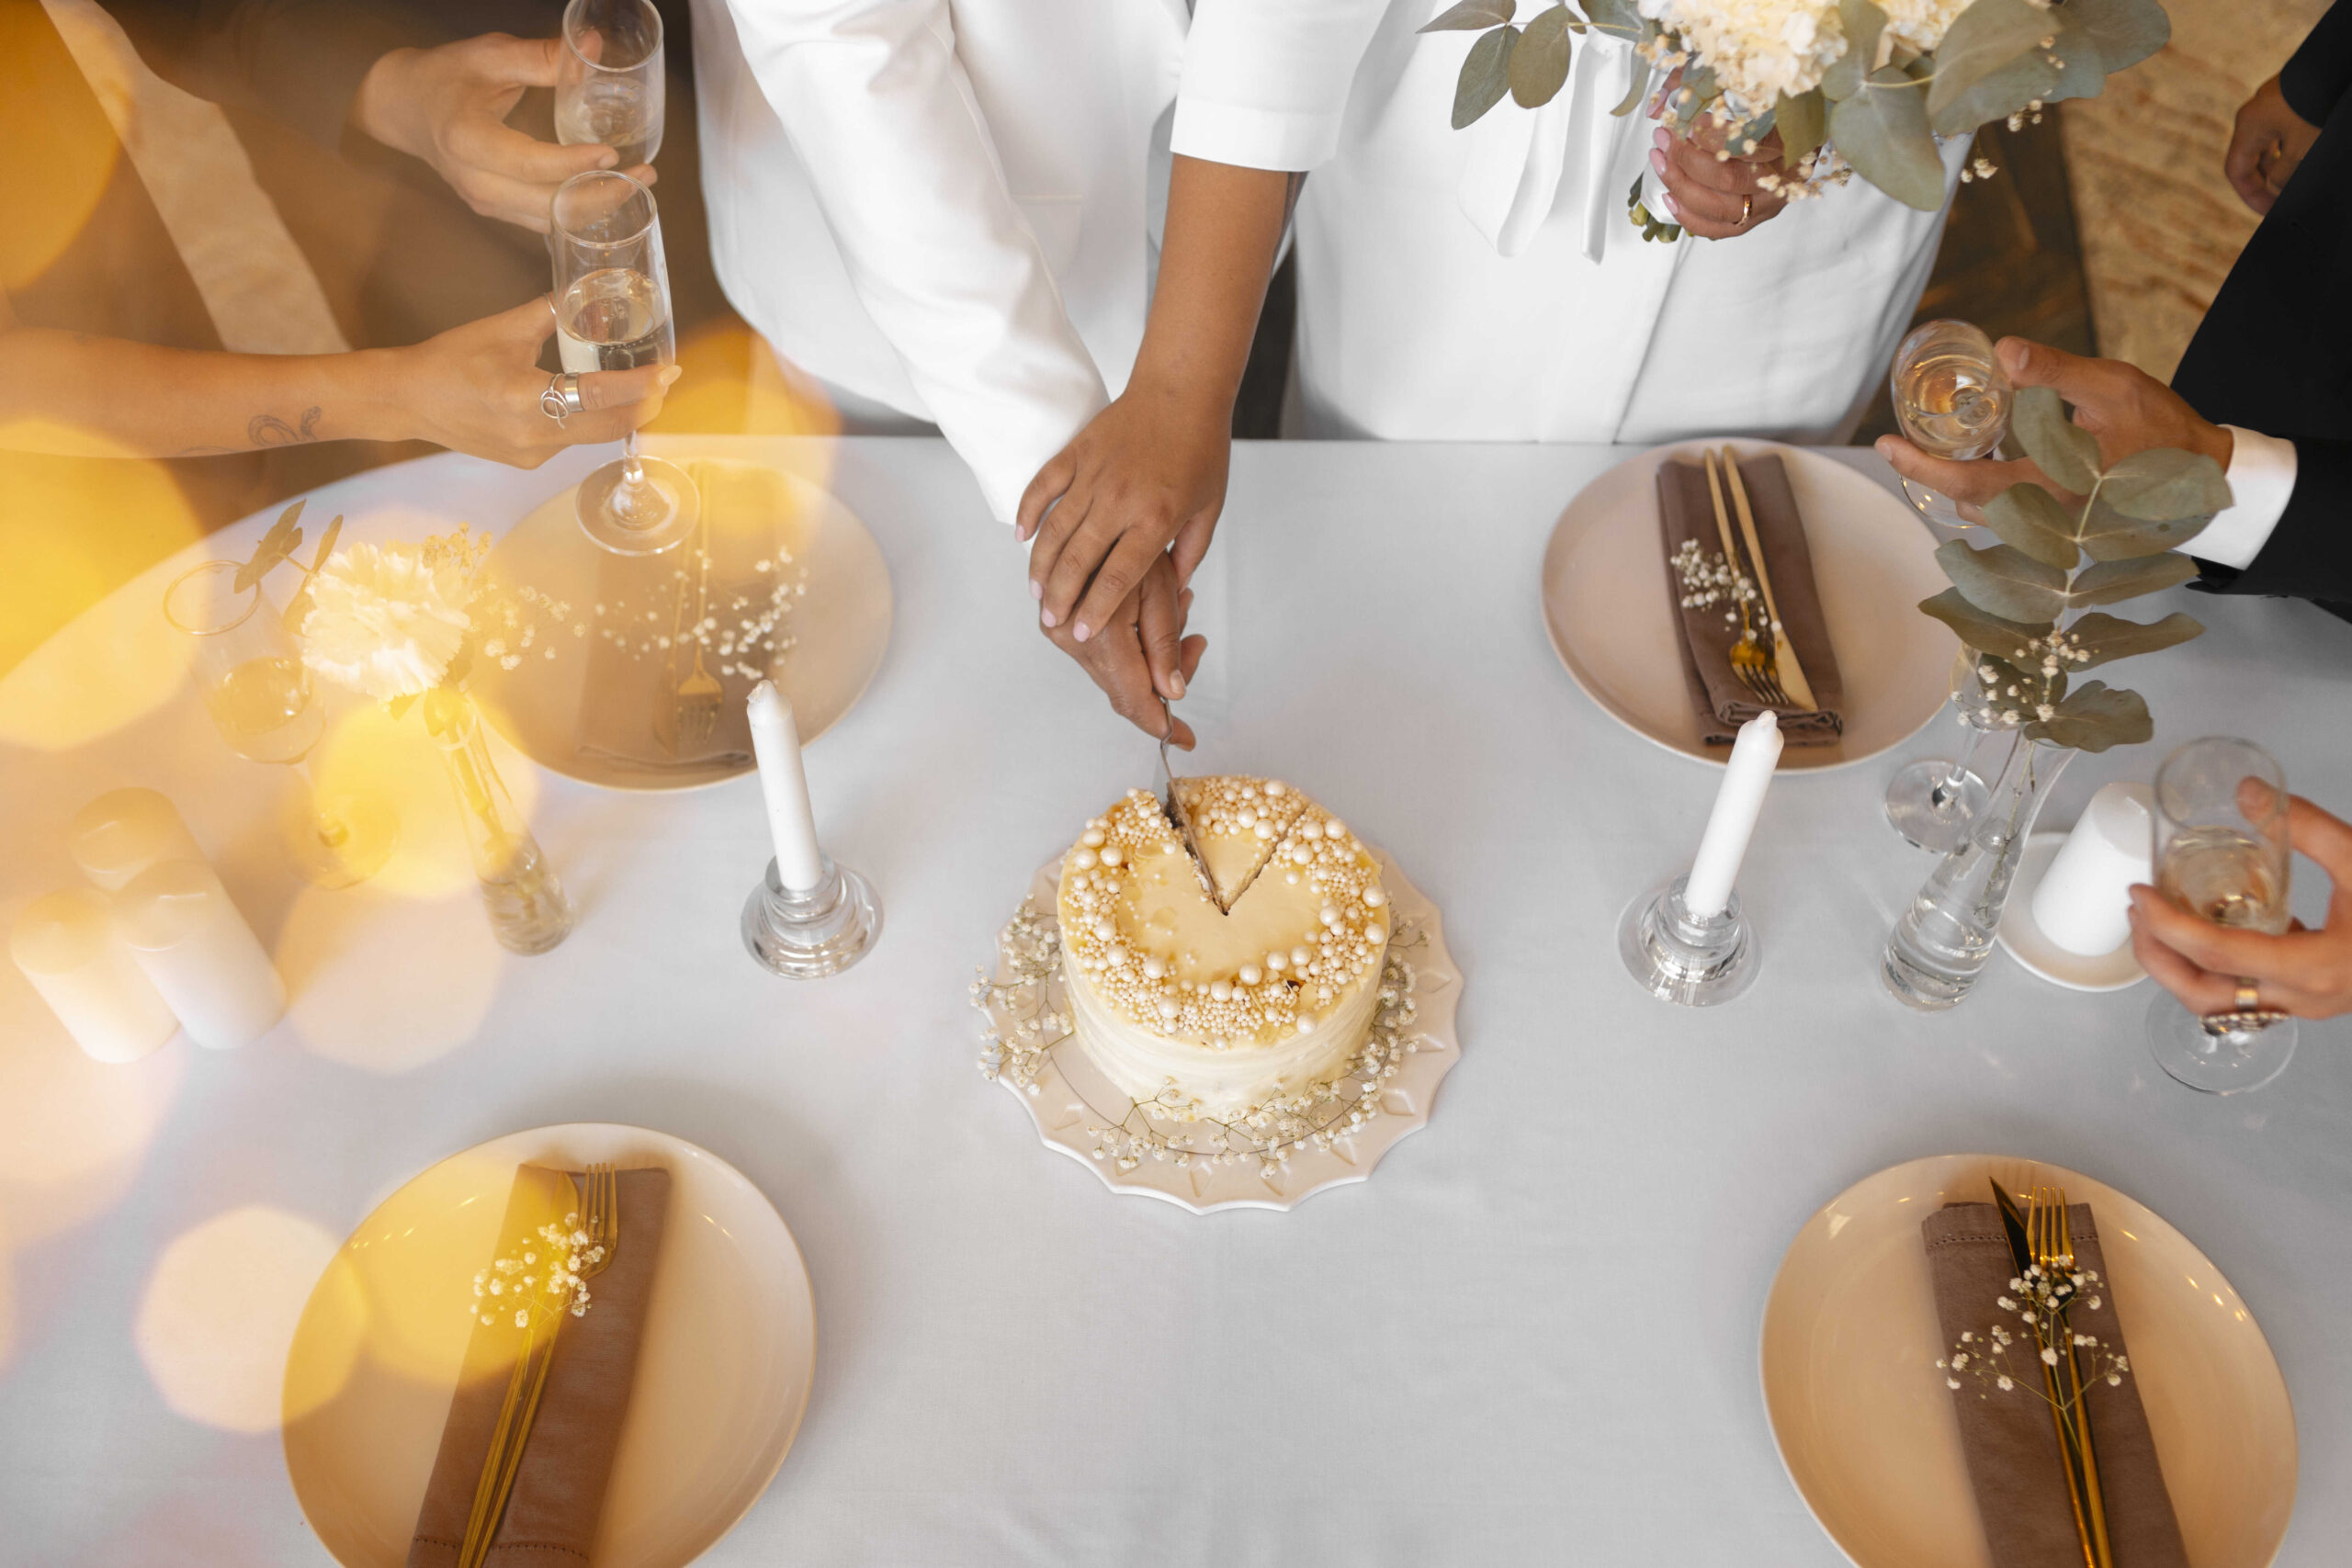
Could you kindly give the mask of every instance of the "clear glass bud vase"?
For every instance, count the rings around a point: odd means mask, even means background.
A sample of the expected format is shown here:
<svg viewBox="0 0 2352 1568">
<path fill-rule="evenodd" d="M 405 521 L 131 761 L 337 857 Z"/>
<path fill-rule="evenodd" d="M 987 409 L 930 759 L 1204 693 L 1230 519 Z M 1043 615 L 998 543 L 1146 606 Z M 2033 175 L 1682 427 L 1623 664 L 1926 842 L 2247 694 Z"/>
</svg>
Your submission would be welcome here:
<svg viewBox="0 0 2352 1568">
<path fill-rule="evenodd" d="M 1897 999 L 1918 1010 L 1943 1010 L 1963 1000 L 1987 964 L 2027 839 L 2047 795 L 2075 754 L 2072 749 L 2018 738 L 1966 840 L 1946 855 L 1901 917 L 1888 941 L 1882 966 L 1882 979 Z"/>
<path fill-rule="evenodd" d="M 494 938 L 511 951 L 526 955 L 546 953 L 560 943 L 572 930 L 574 914 L 566 894 L 514 803 L 494 765 L 474 705 L 461 694 L 438 689 L 426 696 L 424 720 L 446 764 Z"/>
</svg>

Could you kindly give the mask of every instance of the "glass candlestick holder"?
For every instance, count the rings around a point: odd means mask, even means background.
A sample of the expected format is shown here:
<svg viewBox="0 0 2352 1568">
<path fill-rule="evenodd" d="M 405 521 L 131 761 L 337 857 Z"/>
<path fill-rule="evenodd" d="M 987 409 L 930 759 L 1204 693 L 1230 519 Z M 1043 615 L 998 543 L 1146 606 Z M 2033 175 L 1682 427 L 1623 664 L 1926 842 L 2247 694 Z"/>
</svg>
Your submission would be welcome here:
<svg viewBox="0 0 2352 1568">
<path fill-rule="evenodd" d="M 1720 1005 L 1739 996 L 1754 982 L 1760 962 L 1759 949 L 1735 891 L 1721 912 L 1704 920 L 1693 915 L 1684 903 L 1687 874 L 1632 902 L 1619 925 L 1619 952 L 1629 973 L 1646 992 L 1678 1005 L 1699 1007 Z"/>
<path fill-rule="evenodd" d="M 774 858 L 768 862 L 762 880 L 747 899 L 740 924 L 745 946 L 754 959 L 772 973 L 792 978 L 817 978 L 839 973 L 854 964 L 876 942 L 882 924 L 881 904 L 871 884 L 857 872 L 840 866 L 820 852 L 822 877 L 816 888 L 804 892 L 784 887 Z"/>
</svg>

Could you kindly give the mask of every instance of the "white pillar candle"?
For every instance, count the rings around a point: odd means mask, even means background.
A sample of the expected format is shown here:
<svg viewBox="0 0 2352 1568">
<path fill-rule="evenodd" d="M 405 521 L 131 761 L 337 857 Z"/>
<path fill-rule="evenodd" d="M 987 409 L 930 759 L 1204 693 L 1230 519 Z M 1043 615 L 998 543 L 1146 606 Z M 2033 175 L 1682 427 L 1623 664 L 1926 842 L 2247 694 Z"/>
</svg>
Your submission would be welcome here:
<svg viewBox="0 0 2352 1568">
<path fill-rule="evenodd" d="M 2086 957 L 2116 952 L 2129 938 L 2129 886 L 2151 880 L 2152 798 L 2146 786 L 2128 780 L 2107 784 L 2095 794 L 2035 890 L 2030 911 L 2036 926 L 2056 945 Z"/>
<path fill-rule="evenodd" d="M 246 1044 L 265 1034 L 286 1014 L 287 992 L 266 953 L 210 868 L 201 861 L 162 861 L 139 875 L 116 896 L 116 923 L 138 964 L 178 1016 L 192 1040 L 214 1050 Z"/>
<path fill-rule="evenodd" d="M 86 1055 L 104 1063 L 136 1061 L 165 1043 L 179 1027 L 168 1004 L 138 966 L 113 926 L 110 900 L 96 889 L 83 887 L 57 891 L 36 900 L 18 915 L 11 932 L 11 957 Z"/>
<path fill-rule="evenodd" d="M 169 799 L 154 790 L 132 787 L 113 790 L 89 802 L 74 818 L 69 830 L 69 852 L 93 883 L 110 893 L 119 890 L 151 865 L 166 859 L 204 859 L 204 855 Z"/>
<path fill-rule="evenodd" d="M 780 881 L 785 889 L 808 893 L 824 881 L 820 854 L 793 708 L 771 681 L 763 681 L 753 687 L 748 698 L 748 717 Z"/>
<path fill-rule="evenodd" d="M 1718 916 L 1726 906 L 1784 743 L 1774 712 L 1768 710 L 1740 728 L 1686 886 L 1683 901 L 1688 913 L 1702 921 Z"/>
</svg>

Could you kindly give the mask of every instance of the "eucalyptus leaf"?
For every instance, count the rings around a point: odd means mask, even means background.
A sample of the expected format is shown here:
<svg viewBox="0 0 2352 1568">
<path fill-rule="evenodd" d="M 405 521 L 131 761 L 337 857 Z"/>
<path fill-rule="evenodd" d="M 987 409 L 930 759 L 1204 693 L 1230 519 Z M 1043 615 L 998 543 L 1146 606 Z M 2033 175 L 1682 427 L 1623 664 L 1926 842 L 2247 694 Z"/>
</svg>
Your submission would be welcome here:
<svg viewBox="0 0 2352 1568">
<path fill-rule="evenodd" d="M 1417 30 L 1423 34 L 1447 30 L 1478 30 L 1509 23 L 1515 15 L 1516 0 L 1462 0 Z"/>
<path fill-rule="evenodd" d="M 1610 112 L 1612 118 L 1623 118 L 1629 115 L 1641 104 L 1650 89 L 1649 72 L 1638 69 L 1624 96 Z"/>
<path fill-rule="evenodd" d="M 240 567 L 232 577 L 232 590 L 240 593 L 252 590 L 280 562 L 289 558 L 301 543 L 302 531 L 297 525 L 305 502 L 298 499 L 283 512 L 265 536 L 253 557 Z"/>
<path fill-rule="evenodd" d="M 1518 29 L 1505 24 L 1481 35 L 1472 45 L 1460 72 L 1452 116 L 1453 128 L 1459 130 L 1472 124 L 1498 103 L 1508 90 L 1509 62 L 1519 36 Z"/>
<path fill-rule="evenodd" d="M 313 573 L 322 570 L 332 555 L 344 522 L 343 515 L 338 513 L 330 522 L 314 554 L 311 570 Z"/>
<path fill-rule="evenodd" d="M 2152 448 L 2120 459 L 2106 472 L 2098 495 L 2100 501 L 2127 516 L 2152 521 L 2170 521 L 2215 515 L 2232 503 L 2233 496 L 2222 467 L 2208 456 L 2175 448 Z"/>
<path fill-rule="evenodd" d="M 2071 570 L 2077 563 L 2081 553 L 2074 541 L 2076 516 L 2040 484 L 2019 483 L 2005 491 L 1982 506 L 1986 526 L 2003 542 L 2061 570 Z"/>
<path fill-rule="evenodd" d="M 1934 554 L 1946 574 L 1970 603 L 1991 615 L 2019 623 L 2052 621 L 2068 606 L 2065 572 L 2004 543 L 1977 551 L 1957 538 L 1940 546 Z"/>
<path fill-rule="evenodd" d="M 2081 53 L 2086 43 L 2096 49 L 2098 67 L 2107 74 L 2117 73 L 2144 60 L 2164 47 L 2171 36 L 2169 19 L 2158 0 L 2069 0 L 2048 14 L 2061 26 L 2060 53 Z"/>
<path fill-rule="evenodd" d="M 1551 101 L 1566 83 L 1570 64 L 1572 44 L 1567 28 L 1574 15 L 1564 3 L 1539 12 L 1526 26 L 1510 56 L 1507 75 L 1510 96 L 1521 107 L 1534 108 Z"/>
<path fill-rule="evenodd" d="M 1641 40 L 1646 37 L 1652 26 L 1641 14 L 1635 0 L 1580 0 L 1582 10 L 1593 28 L 1606 34 L 1633 40 Z"/>
<path fill-rule="evenodd" d="M 1774 119 L 1782 138 L 1784 164 L 1793 166 L 1802 157 L 1821 146 L 1827 135 L 1827 104 L 1822 92 L 1817 88 L 1794 97 L 1782 94 L 1775 103 Z"/>
<path fill-rule="evenodd" d="M 299 637 L 304 621 L 314 603 L 307 581 L 289 601 L 281 615 L 281 623 L 290 634 Z"/>
<path fill-rule="evenodd" d="M 2200 621 L 2177 611 L 2154 623 L 2136 623 L 2099 612 L 2084 615 L 2067 628 L 2068 635 L 2089 658 L 2071 661 L 2075 670 L 2090 669 L 2117 660 L 2160 650 L 2195 638 L 2206 629 Z"/>
<path fill-rule="evenodd" d="M 1948 130 L 1948 111 L 1968 98 L 1972 89 L 2027 61 L 2045 59 L 2040 42 L 2058 30 L 2050 12 L 2022 0 L 1973 0 L 1952 21 L 1935 51 L 1934 79 L 1928 91 L 1928 114 L 1939 130 Z M 1964 131 L 2023 107 L 2025 98 L 2014 105 L 1962 120 L 1951 120 L 1950 127 Z M 2054 84 L 2058 72 L 2045 61 L 2043 74 Z"/>
<path fill-rule="evenodd" d="M 2030 641 L 2050 635 L 2053 625 L 2018 623 L 1988 613 L 1971 604 L 1956 586 L 1918 604 L 1919 610 L 1951 627 L 1968 647 L 1989 656 L 2005 658 L 2020 652 Z"/>
<path fill-rule="evenodd" d="M 2096 439 L 2068 420 L 2063 401 L 2055 390 L 2047 387 L 2030 387 L 2018 389 L 2013 404 L 2011 430 L 2038 466 L 2062 488 L 2084 495 L 2091 493 L 2098 479 L 2099 452 Z"/>
<path fill-rule="evenodd" d="M 2143 743 L 2153 737 L 2154 726 L 2143 699 L 2135 692 L 2107 688 L 2102 682 L 2091 681 L 2059 703 L 2053 718 L 2026 726 L 2027 738 L 2089 752 L 2101 752 L 2115 745 Z"/>
<path fill-rule="evenodd" d="M 2154 520 L 2131 517 L 2113 509 L 2102 494 L 2095 498 L 2079 530 L 2079 544 L 2097 561 L 2105 562 L 2154 555 L 2186 547 L 2211 521 L 2207 515 L 2179 520 Z"/>
<path fill-rule="evenodd" d="M 1876 62 L 1879 41 L 1887 21 L 1886 13 L 1870 0 L 1839 0 L 1838 10 L 1847 48 L 1845 53 L 1828 66 L 1822 79 L 1821 89 L 1828 100 L 1838 103 L 1860 95 Z"/>
<path fill-rule="evenodd" d="M 2093 564 L 2074 579 L 2069 593 L 2070 602 L 2078 606 L 2119 602 L 2171 588 L 2198 575 L 2196 562 L 2175 551 Z"/>
<path fill-rule="evenodd" d="M 1927 118 L 1923 90 L 1899 71 L 1890 67 L 1873 73 L 1862 91 L 1835 105 L 1829 118 L 1829 139 L 1861 177 L 1904 204 L 1932 212 L 1943 206 L 1946 174 Z"/>
<path fill-rule="evenodd" d="M 2068 82 L 2077 74 L 2072 62 L 2063 65 L 2045 51 L 2032 50 L 1939 101 L 1930 87 L 1930 124 L 1939 136 L 1963 135 L 2028 109 L 2036 100 L 2046 103 L 2059 96 L 2093 96 L 2103 79 L 2094 69 L 2089 73 L 2089 91 L 2064 92 Z"/>
<path fill-rule="evenodd" d="M 2056 703 L 2066 693 L 2068 677 L 2064 670 L 2045 675 L 2038 666 L 2029 669 L 2014 661 L 1976 651 L 1973 659 L 1977 671 L 1974 690 L 1997 706 L 2021 705 L 2030 707 L 2044 703 Z M 1988 667 L 1994 672 L 1988 677 L 1982 673 Z"/>
</svg>

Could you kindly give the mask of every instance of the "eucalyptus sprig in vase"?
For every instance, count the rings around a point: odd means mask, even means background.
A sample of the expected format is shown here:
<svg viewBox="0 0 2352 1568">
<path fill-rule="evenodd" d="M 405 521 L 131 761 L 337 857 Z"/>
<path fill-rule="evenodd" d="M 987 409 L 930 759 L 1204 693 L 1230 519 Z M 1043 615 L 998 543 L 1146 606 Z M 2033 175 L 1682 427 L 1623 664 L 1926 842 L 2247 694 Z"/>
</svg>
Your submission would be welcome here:
<svg viewBox="0 0 2352 1568">
<path fill-rule="evenodd" d="M 2154 447 L 2104 464 L 2097 439 L 2069 421 L 2060 397 L 2049 388 L 2029 388 L 2018 394 L 2011 430 L 2051 484 L 2017 483 L 1984 505 L 1984 525 L 2001 542 L 1981 550 L 1957 539 L 1939 547 L 1936 558 L 1954 586 L 1918 606 L 1952 628 L 1973 653 L 1973 690 L 1962 693 L 1980 726 L 2015 733 L 2008 761 L 1968 840 L 1947 855 L 1899 919 L 1885 948 L 1881 976 L 1895 998 L 1923 1011 L 1947 1009 L 1965 998 L 1987 962 L 2027 836 L 2051 787 L 2074 754 L 2151 739 L 2154 723 L 2140 694 L 2075 678 L 2095 667 L 2187 642 L 2205 628 L 2185 612 L 2143 623 L 2091 609 L 2171 589 L 2197 575 L 2195 563 L 2179 551 L 2232 500 L 2222 468 L 2210 456 Z"/>
</svg>

